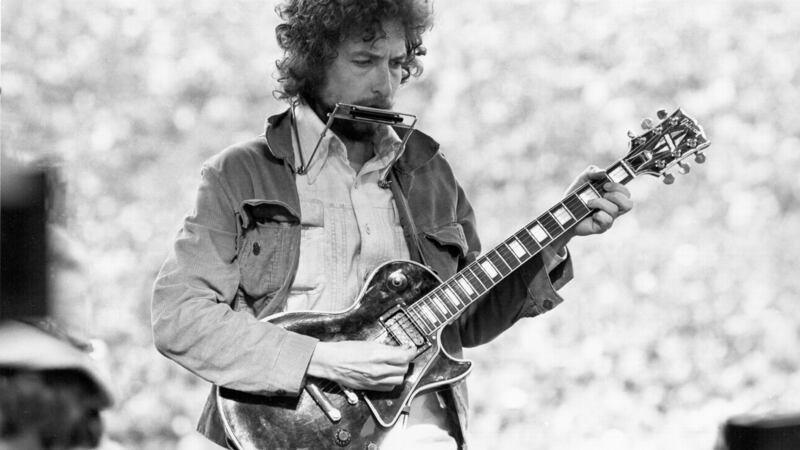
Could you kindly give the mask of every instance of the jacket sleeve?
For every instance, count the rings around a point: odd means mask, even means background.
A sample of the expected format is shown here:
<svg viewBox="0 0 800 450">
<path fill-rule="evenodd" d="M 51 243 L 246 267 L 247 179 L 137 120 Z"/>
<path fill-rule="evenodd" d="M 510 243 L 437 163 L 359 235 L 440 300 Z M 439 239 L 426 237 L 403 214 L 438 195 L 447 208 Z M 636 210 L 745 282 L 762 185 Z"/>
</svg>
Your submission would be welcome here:
<svg viewBox="0 0 800 450">
<path fill-rule="evenodd" d="M 547 246 L 538 254 L 532 258 L 492 289 L 468 309 L 458 320 L 463 347 L 472 347 L 489 342 L 524 317 L 533 317 L 550 310 L 564 300 L 556 291 L 572 279 L 572 262 L 568 252 L 565 258 L 557 255 L 551 247 Z M 468 251 L 459 262 L 459 270 L 479 257 L 481 248 L 476 229 L 474 212 L 459 185 L 458 196 L 457 216 L 466 238 Z"/>
<path fill-rule="evenodd" d="M 273 324 L 259 321 L 247 311 L 234 311 L 231 306 L 241 280 L 237 257 L 237 220 L 230 190 L 215 168 L 206 165 L 203 169 L 194 211 L 185 219 L 172 248 L 155 281 L 151 307 L 154 342 L 160 352 L 205 380 L 231 389 L 268 395 L 296 395 L 302 390 L 306 370 L 316 345 L 316 339 L 287 331 Z"/>
</svg>

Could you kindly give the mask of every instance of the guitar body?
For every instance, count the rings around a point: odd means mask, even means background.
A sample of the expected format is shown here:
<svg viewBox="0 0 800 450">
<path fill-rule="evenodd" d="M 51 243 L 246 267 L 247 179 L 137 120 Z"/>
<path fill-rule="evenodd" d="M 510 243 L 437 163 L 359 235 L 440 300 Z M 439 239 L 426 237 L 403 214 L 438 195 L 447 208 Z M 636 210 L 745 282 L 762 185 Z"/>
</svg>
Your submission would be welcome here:
<svg viewBox="0 0 800 450">
<path fill-rule="evenodd" d="M 233 443 L 240 449 L 306 448 L 311 449 L 329 448 L 376 449 L 414 397 L 421 392 L 430 391 L 463 379 L 470 372 L 471 362 L 452 358 L 442 349 L 439 341 L 441 332 L 429 336 L 422 333 L 407 320 L 406 307 L 414 303 L 441 283 L 440 279 L 426 267 L 410 261 L 391 261 L 383 264 L 373 271 L 354 305 L 345 311 L 332 313 L 296 312 L 277 314 L 264 320 L 289 330 L 328 342 L 348 340 L 375 341 L 391 345 L 410 344 L 412 340 L 419 353 L 412 362 L 402 385 L 389 392 L 369 391 L 347 396 L 339 386 L 326 380 L 308 379 L 309 383 L 318 386 L 323 395 L 341 416 L 338 420 L 330 415 L 306 389 L 298 397 L 254 395 L 217 387 L 217 402 L 226 432 Z M 397 323 L 403 323 L 406 328 L 398 330 Z"/>
</svg>

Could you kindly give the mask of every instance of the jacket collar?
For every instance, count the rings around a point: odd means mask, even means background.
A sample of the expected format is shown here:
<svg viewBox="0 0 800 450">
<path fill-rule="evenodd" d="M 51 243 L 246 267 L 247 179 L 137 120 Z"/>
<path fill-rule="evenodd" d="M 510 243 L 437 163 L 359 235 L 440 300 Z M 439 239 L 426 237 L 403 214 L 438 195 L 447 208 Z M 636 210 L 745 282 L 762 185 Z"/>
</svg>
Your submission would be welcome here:
<svg viewBox="0 0 800 450">
<path fill-rule="evenodd" d="M 295 162 L 291 133 L 291 118 L 290 111 L 288 110 L 268 118 L 265 125 L 265 136 L 269 152 L 275 157 L 284 160 L 294 168 Z M 428 163 L 438 152 L 439 144 L 429 136 L 415 129 L 407 141 L 406 148 L 399 160 L 395 163 L 395 167 L 401 172 L 410 173 Z M 404 128 L 393 127 L 402 140 L 408 131 Z"/>
<path fill-rule="evenodd" d="M 288 109 L 282 113 L 269 117 L 266 122 L 265 127 L 265 135 L 268 150 L 274 157 L 282 159 L 290 164 L 294 168 L 295 164 L 291 133 L 291 119 L 290 112 Z"/>
</svg>

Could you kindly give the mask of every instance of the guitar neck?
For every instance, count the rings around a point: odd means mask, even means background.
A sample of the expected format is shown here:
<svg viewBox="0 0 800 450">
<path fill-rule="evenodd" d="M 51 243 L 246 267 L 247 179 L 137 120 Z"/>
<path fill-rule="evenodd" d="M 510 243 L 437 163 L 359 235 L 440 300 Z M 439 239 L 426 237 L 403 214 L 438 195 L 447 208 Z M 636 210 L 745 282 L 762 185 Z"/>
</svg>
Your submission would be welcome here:
<svg viewBox="0 0 800 450">
<path fill-rule="evenodd" d="M 636 176 L 623 159 L 611 165 L 606 171 L 606 178 L 585 183 L 574 190 L 563 199 L 503 242 L 481 256 L 406 309 L 409 316 L 423 332 L 432 335 L 442 328 L 456 320 L 468 307 L 525 263 L 541 252 L 542 249 L 556 240 L 593 212 L 587 205 L 588 201 L 602 196 L 602 185 L 608 181 L 626 184 Z"/>
</svg>

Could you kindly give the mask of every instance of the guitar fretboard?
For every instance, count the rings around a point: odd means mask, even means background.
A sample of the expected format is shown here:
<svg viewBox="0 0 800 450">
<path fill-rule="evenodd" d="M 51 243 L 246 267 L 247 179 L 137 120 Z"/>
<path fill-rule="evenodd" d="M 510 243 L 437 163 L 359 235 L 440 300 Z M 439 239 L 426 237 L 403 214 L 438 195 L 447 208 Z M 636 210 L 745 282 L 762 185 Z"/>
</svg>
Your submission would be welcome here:
<svg viewBox="0 0 800 450">
<path fill-rule="evenodd" d="M 503 242 L 481 256 L 406 309 L 409 317 L 421 331 L 430 336 L 459 317 L 469 306 L 547 246 L 593 212 L 587 205 L 588 200 L 601 197 L 603 192 L 602 185 L 608 180 L 624 184 L 635 178 L 634 171 L 622 159 L 607 169 L 605 179 L 584 183 L 539 217 L 522 228 Z"/>
</svg>

